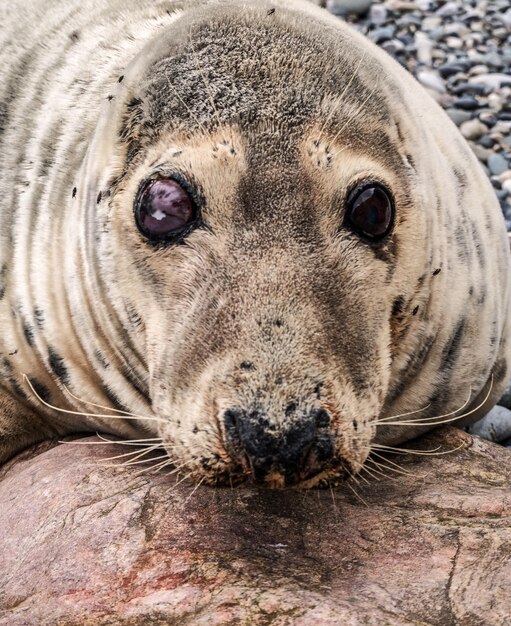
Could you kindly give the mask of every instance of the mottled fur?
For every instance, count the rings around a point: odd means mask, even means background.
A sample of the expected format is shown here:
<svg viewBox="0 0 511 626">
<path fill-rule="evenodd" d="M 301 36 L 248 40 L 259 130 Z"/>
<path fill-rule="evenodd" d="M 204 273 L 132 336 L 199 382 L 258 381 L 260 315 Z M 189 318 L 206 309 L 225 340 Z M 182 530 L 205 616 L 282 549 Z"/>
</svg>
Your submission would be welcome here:
<svg viewBox="0 0 511 626">
<path fill-rule="evenodd" d="M 357 472 L 367 455 L 372 441 L 395 444 L 428 429 L 424 426 L 374 428 L 375 419 L 429 406 L 421 418 L 459 409 L 472 390 L 470 406 L 476 406 L 492 382 L 489 402 L 470 418 L 476 419 L 497 400 L 509 375 L 510 259 L 504 223 L 491 186 L 473 154 L 452 123 L 405 70 L 345 24 L 307 2 L 293 1 L 15 0 L 0 7 L 0 338 L 2 389 L 0 404 L 0 461 L 30 443 L 55 434 L 99 430 L 126 436 L 162 435 L 172 457 L 214 482 L 240 470 L 226 448 L 223 415 L 234 407 L 265 412 L 275 434 L 321 409 L 330 416 L 337 460 Z M 194 231 L 181 246 L 153 247 L 140 236 L 133 218 L 134 199 L 141 181 L 153 174 L 179 173 L 194 188 L 206 227 Z M 394 231 L 385 245 L 371 246 L 342 226 L 345 195 L 354 182 L 369 178 L 383 181 L 394 193 L 397 215 Z M 101 419 L 64 393 L 63 384 L 81 398 L 140 415 L 164 418 L 162 422 Z M 25 372 L 40 395 L 58 407 L 91 412 L 90 416 L 63 415 L 42 407 L 22 383 Z"/>
</svg>

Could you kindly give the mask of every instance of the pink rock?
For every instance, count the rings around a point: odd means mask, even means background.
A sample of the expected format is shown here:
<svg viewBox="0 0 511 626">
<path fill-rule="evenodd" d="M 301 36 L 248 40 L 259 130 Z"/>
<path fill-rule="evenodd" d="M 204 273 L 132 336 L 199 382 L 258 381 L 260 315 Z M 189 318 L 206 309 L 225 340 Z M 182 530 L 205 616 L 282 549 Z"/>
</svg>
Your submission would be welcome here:
<svg viewBox="0 0 511 626">
<path fill-rule="evenodd" d="M 486 624 L 507 626 L 511 610 L 511 451 L 471 437 L 455 429 L 444 429 L 414 444 L 423 449 L 460 449 L 442 456 L 389 456 L 407 473 L 377 480 L 370 477 L 353 484 L 331 490 L 271 492 L 249 486 L 215 490 L 183 483 L 176 487 L 174 476 L 162 474 L 137 476 L 138 467 L 104 468 L 104 459 L 123 451 L 119 445 L 84 446 L 44 444 L 24 453 L 0 469 L 0 625 L 5 626 L 143 626 L 147 625 L 214 626 L 239 624 L 283 626 L 366 626 L 427 624 L 433 626 Z"/>
</svg>

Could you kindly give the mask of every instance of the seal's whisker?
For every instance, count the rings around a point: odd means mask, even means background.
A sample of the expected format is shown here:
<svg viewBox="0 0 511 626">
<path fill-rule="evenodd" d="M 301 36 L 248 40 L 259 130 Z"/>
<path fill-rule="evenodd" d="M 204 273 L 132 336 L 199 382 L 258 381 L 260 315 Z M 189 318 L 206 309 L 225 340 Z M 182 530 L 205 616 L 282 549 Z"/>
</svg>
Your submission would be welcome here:
<svg viewBox="0 0 511 626">
<path fill-rule="evenodd" d="M 380 454 L 372 450 L 371 451 L 371 457 L 369 457 L 373 463 L 375 463 L 379 466 L 385 467 L 387 469 L 394 472 L 410 476 L 420 477 L 419 475 L 404 469 L 396 463 Z M 382 461 L 377 462 L 373 457 L 374 456 L 378 457 Z M 390 465 L 384 465 L 383 461 Z"/>
<path fill-rule="evenodd" d="M 373 470 L 369 468 L 368 468 L 366 464 L 364 464 L 360 470 L 360 472 L 364 472 L 365 471 L 369 476 L 378 481 L 382 480 L 375 474 L 374 469 Z M 367 464 L 367 459 L 366 462 Z"/>
<path fill-rule="evenodd" d="M 376 91 L 379 87 L 379 81 L 376 81 L 375 87 L 371 91 L 368 96 L 364 99 L 360 106 L 352 113 L 341 127 L 334 137 L 333 137 L 331 141 L 333 144 L 343 131 L 364 108 L 366 103 L 371 99 Z M 339 153 L 339 150 L 330 156 L 334 157 Z M 340 149 L 344 150 L 345 148 Z"/>
<path fill-rule="evenodd" d="M 361 501 L 363 505 L 369 508 L 369 505 L 349 482 L 350 481 L 345 481 L 345 485 L 351 490 L 356 497 L 357 499 Z M 369 483 L 370 485 L 369 481 L 365 481 Z"/>
<path fill-rule="evenodd" d="M 206 478 L 206 476 L 203 476 L 199 482 L 196 485 L 192 491 L 187 497 L 184 502 L 184 505 L 190 500 L 199 488 L 203 483 Z"/>
<path fill-rule="evenodd" d="M 374 460 L 373 458 L 369 457 L 366 462 L 373 465 L 372 469 L 377 472 L 381 472 L 381 474 L 388 478 L 392 480 L 396 480 L 399 478 L 385 472 L 393 472 L 400 475 L 419 477 L 419 475 L 403 470 L 395 468 Z"/>
<path fill-rule="evenodd" d="M 169 458 L 167 454 L 156 457 L 146 459 L 136 460 L 132 459 L 118 464 L 119 467 L 125 467 L 139 464 L 152 463 L 156 461 L 163 460 L 161 459 L 169 460 Z"/>
<path fill-rule="evenodd" d="M 137 450 L 110 457 L 103 460 L 110 461 L 115 460 L 120 458 L 133 457 L 130 461 L 135 459 L 148 454 L 152 451 L 163 448 L 159 444 L 155 444 L 155 445 L 148 447 L 143 451 Z"/>
<path fill-rule="evenodd" d="M 169 77 L 165 74 L 166 79 L 169 87 L 173 90 L 174 93 L 179 99 L 190 115 L 195 121 L 205 136 L 208 136 L 204 126 L 190 108 L 185 101 L 181 96 L 178 91 L 171 83 Z"/>
<path fill-rule="evenodd" d="M 67 393 L 74 399 L 83 404 L 110 411 L 124 415 L 128 416 L 132 416 L 139 417 L 134 414 L 123 410 L 117 409 L 96 403 L 80 398 L 71 392 L 69 388 L 65 384 L 61 383 L 62 387 L 65 391 Z"/>
<path fill-rule="evenodd" d="M 75 445 L 80 445 L 84 446 L 91 445 L 115 445 L 117 444 L 131 446 L 137 446 L 135 447 L 154 445 L 147 442 L 156 441 L 162 441 L 158 438 L 153 439 L 129 440 L 115 440 L 93 441 L 83 442 L 85 441 L 70 441 L 58 440 L 58 444 Z"/>
<path fill-rule="evenodd" d="M 437 456 L 454 453 L 464 447 L 466 443 L 462 443 L 458 446 L 450 450 L 438 452 L 441 448 L 440 446 L 432 450 L 417 450 L 387 446 L 376 444 L 375 443 L 372 447 L 379 450 L 386 451 L 397 454 L 412 454 L 426 456 Z"/>
<path fill-rule="evenodd" d="M 167 456 L 164 460 L 156 464 L 138 471 L 133 475 L 137 476 L 141 475 L 145 473 L 149 473 L 153 472 L 156 473 L 168 466 L 174 464 L 174 460 Z M 179 471 L 179 466 L 169 473 L 169 476 Z"/>
<path fill-rule="evenodd" d="M 125 416 L 89 413 L 82 412 L 64 409 L 55 406 L 45 401 L 37 392 L 34 388 L 30 380 L 26 374 L 22 374 L 23 380 L 27 383 L 33 394 L 43 405 L 58 412 L 70 415 L 77 415 L 85 417 L 106 419 L 133 420 L 142 420 L 155 421 L 167 423 L 167 420 L 155 416 L 147 417 L 132 415 Z"/>
<path fill-rule="evenodd" d="M 362 55 L 351 77 L 341 93 L 338 98 L 336 104 L 332 108 L 326 118 L 322 126 L 321 126 L 317 140 L 319 142 L 321 139 L 324 131 L 333 114 L 337 111 L 339 107 L 342 103 L 344 97 L 358 73 L 359 70 L 366 56 L 366 50 L 364 50 Z"/>
<path fill-rule="evenodd" d="M 436 418 L 420 418 L 415 421 L 386 422 L 386 425 L 409 425 L 430 426 L 443 424 L 462 419 L 476 412 L 481 408 L 482 408 L 487 401 L 491 393 L 493 386 L 493 373 L 491 377 L 490 387 L 484 399 L 474 408 L 466 413 L 447 419 L 442 420 L 441 418 L 451 415 L 461 410 L 465 407 L 469 400 L 466 401 L 460 408 L 456 410 Z M 421 421 L 424 419 L 427 419 L 431 421 Z"/>
<path fill-rule="evenodd" d="M 383 422 L 386 425 L 394 425 L 398 424 L 405 425 L 427 425 L 448 423 L 448 422 L 457 420 L 470 414 L 470 413 L 463 415 L 456 416 L 455 414 L 464 409 L 470 401 L 472 393 L 472 388 L 470 387 L 469 395 L 466 401 L 458 408 L 448 413 L 435 417 L 419 418 L 403 421 L 396 422 L 384 421 L 388 419 L 395 419 L 391 417 L 385 418 L 372 423 L 377 425 Z M 491 386 L 490 390 L 481 404 L 470 412 L 473 412 L 479 409 L 486 401 L 491 391 Z M 400 417 L 399 415 L 394 417 Z M 444 420 L 443 418 L 449 418 Z"/>
<path fill-rule="evenodd" d="M 396 419 L 402 417 L 422 412 L 428 409 L 431 405 L 431 402 L 424 407 L 416 410 L 403 413 L 382 418 L 374 422 L 370 422 L 373 424 L 378 424 L 386 422 L 388 420 Z"/>
</svg>

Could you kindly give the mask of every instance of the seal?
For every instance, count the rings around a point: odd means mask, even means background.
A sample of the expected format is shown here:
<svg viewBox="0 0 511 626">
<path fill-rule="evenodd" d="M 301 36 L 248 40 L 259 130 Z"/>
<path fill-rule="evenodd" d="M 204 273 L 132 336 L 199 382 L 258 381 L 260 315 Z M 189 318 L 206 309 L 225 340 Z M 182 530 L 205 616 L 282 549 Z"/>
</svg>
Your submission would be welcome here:
<svg viewBox="0 0 511 626">
<path fill-rule="evenodd" d="M 498 400 L 510 373 L 510 253 L 503 218 L 488 179 L 455 126 L 409 74 L 381 50 L 338 19 L 304 0 L 196 0 L 53 0 L 51 11 L 44 2 L 15 0 L 1 9 L 0 154 L 2 223 L 0 233 L 1 459 L 40 439 L 88 430 L 162 443 L 170 460 L 204 483 L 222 484 L 250 477 L 269 486 L 309 486 L 358 472 L 375 446 L 397 445 L 447 420 L 462 423 L 478 419 Z"/>
</svg>

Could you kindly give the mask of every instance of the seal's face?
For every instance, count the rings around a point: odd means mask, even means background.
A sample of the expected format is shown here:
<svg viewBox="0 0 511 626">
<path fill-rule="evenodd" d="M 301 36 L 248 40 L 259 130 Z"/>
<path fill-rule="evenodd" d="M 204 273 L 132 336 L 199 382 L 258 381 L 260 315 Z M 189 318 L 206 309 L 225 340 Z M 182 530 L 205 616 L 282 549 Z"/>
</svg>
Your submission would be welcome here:
<svg viewBox="0 0 511 626">
<path fill-rule="evenodd" d="M 427 180 L 420 183 L 407 155 L 385 91 L 378 79 L 381 69 L 375 60 L 353 52 L 353 42 L 317 21 L 298 20 L 292 12 L 269 12 L 263 6 L 244 10 L 223 6 L 186 12 L 124 79 L 122 129 L 117 147 L 123 161 L 110 188 L 107 217 L 99 238 L 108 263 L 104 268 L 113 305 L 147 364 L 152 411 L 166 422 L 158 428 L 172 458 L 214 485 L 250 475 L 273 486 L 294 485 L 309 486 L 328 478 L 356 473 L 368 455 L 375 430 L 374 423 L 392 392 L 392 369 L 404 329 L 414 320 L 429 248 L 424 242 L 428 222 L 419 202 L 427 200 Z M 415 185 L 412 211 L 411 185 Z"/>
</svg>

